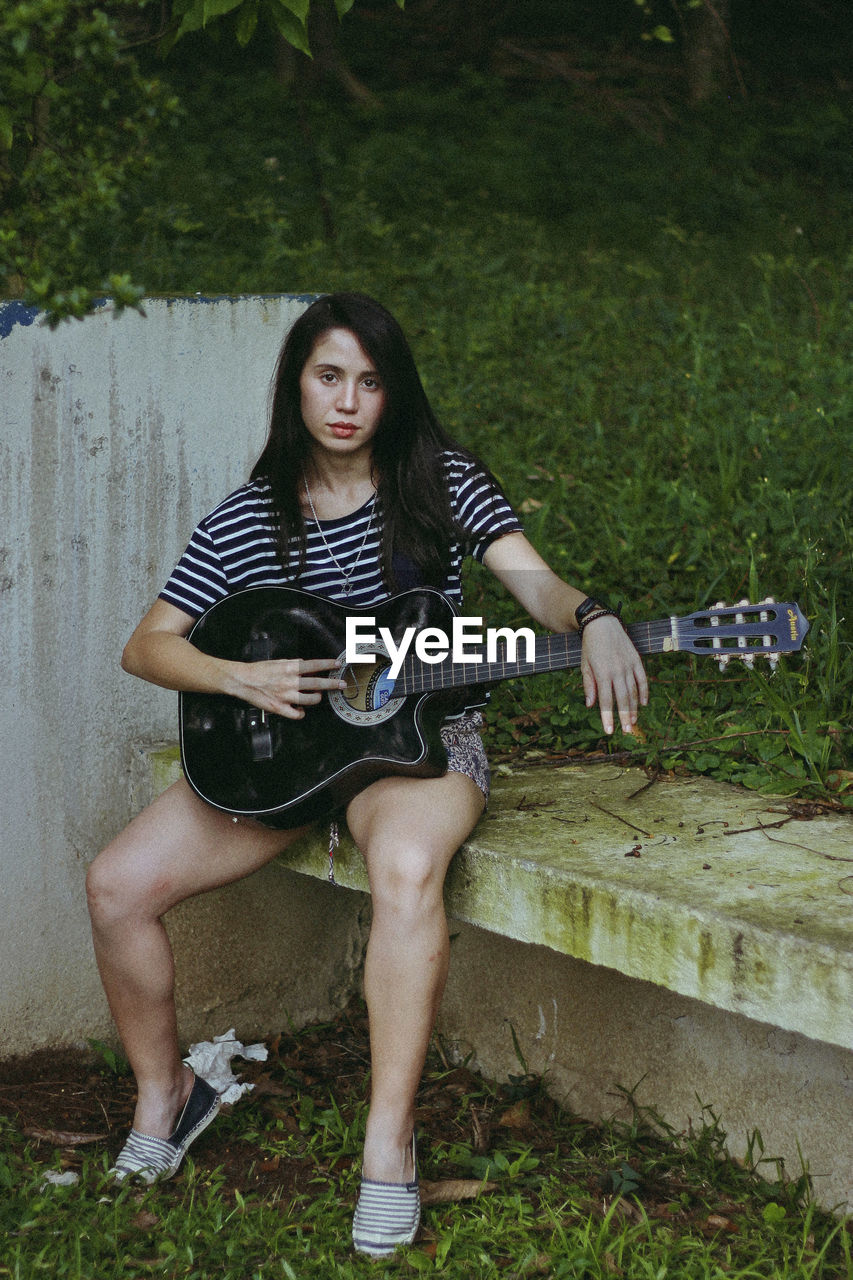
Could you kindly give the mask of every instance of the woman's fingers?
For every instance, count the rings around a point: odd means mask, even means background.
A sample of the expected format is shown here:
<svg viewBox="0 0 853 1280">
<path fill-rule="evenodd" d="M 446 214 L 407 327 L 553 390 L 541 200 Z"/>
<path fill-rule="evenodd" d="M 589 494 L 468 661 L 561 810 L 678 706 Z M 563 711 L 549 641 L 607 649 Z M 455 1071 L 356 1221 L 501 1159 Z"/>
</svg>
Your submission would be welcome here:
<svg viewBox="0 0 853 1280">
<path fill-rule="evenodd" d="M 639 712 L 640 695 L 632 672 L 628 677 L 621 676 L 610 681 L 598 682 L 598 699 L 603 728 L 608 735 L 612 734 L 614 727 L 614 709 L 618 717 L 623 732 L 630 733 L 636 724 Z"/>
<path fill-rule="evenodd" d="M 346 689 L 346 683 L 338 677 L 326 673 L 334 671 L 340 664 L 334 659 L 279 659 L 247 664 L 247 699 L 265 710 L 291 718 L 303 718 L 306 708 L 320 702 L 324 691 Z"/>
<path fill-rule="evenodd" d="M 648 699 L 648 684 L 640 658 L 621 625 L 615 618 L 606 617 L 597 620 L 585 630 L 582 669 L 586 706 L 592 706 L 597 698 L 604 732 L 610 735 L 614 728 L 614 709 L 618 716 L 623 732 L 630 733 L 637 722 L 640 706 L 646 704 Z"/>
</svg>

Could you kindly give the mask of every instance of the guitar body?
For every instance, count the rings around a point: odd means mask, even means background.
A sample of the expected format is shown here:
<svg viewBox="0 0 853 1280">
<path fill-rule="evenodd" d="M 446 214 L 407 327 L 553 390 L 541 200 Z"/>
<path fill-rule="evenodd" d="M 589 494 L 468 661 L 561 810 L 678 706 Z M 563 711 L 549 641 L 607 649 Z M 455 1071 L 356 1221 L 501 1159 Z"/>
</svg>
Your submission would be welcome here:
<svg viewBox="0 0 853 1280">
<path fill-rule="evenodd" d="M 407 628 L 438 627 L 450 633 L 455 609 L 441 593 L 430 589 L 414 589 L 368 609 L 355 609 L 297 589 L 260 586 L 225 597 L 200 618 L 188 637 L 198 649 L 217 657 L 247 661 L 301 657 L 338 659 L 348 690 L 325 696 L 298 721 L 264 713 L 227 695 L 182 692 L 180 696 L 180 736 L 182 764 L 187 781 L 201 798 L 230 814 L 250 816 L 273 828 L 292 829 L 342 808 L 362 789 L 382 776 L 436 777 L 446 772 L 446 755 L 439 736 L 442 719 L 470 705 L 470 692 L 460 688 L 389 698 L 390 683 L 382 676 L 390 661 L 376 645 L 377 662 L 346 666 L 344 658 L 346 617 L 370 617 L 397 638 Z"/>
</svg>

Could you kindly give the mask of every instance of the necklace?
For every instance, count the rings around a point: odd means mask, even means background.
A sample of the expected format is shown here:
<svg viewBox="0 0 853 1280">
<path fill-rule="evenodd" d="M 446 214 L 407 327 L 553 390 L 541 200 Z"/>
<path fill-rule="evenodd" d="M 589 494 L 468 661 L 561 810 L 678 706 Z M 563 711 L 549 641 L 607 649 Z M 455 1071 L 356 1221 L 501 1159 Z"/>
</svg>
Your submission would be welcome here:
<svg viewBox="0 0 853 1280">
<path fill-rule="evenodd" d="M 306 475 L 303 470 L 303 483 L 311 514 L 320 534 L 323 543 L 329 556 L 335 565 L 343 580 L 343 593 L 346 598 L 351 594 L 352 589 L 351 580 L 359 563 L 372 527 L 375 510 L 375 501 L 372 507 L 363 538 L 357 554 L 349 570 L 345 571 L 330 546 L 316 513 Z"/>
</svg>

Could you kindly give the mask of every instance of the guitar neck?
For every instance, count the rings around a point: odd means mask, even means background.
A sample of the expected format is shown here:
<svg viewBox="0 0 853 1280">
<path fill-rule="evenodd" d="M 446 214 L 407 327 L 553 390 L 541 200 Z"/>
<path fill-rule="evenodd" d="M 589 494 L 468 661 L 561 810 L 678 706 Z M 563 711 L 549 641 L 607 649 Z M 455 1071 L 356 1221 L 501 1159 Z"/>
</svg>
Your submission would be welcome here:
<svg viewBox="0 0 853 1280">
<path fill-rule="evenodd" d="M 719 659 L 741 658 L 749 661 L 758 656 L 773 657 L 799 649 L 810 626 L 796 604 L 767 601 L 754 606 L 745 601 L 732 607 L 721 606 L 687 615 L 631 624 L 625 630 L 638 652 L 643 655 L 664 652 L 688 652 Z M 416 656 L 407 656 L 394 684 L 394 696 L 498 682 L 511 678 L 580 666 L 582 653 L 581 637 L 576 631 L 534 637 L 531 656 L 523 634 L 517 636 L 514 650 L 507 651 L 507 638 L 502 635 L 494 649 L 465 647 L 470 661 L 454 661 L 452 653 L 431 664 Z"/>
<path fill-rule="evenodd" d="M 526 659 L 527 647 L 521 640 L 517 650 L 523 657 L 508 658 L 503 643 L 503 655 L 492 661 L 488 660 L 485 647 L 476 651 L 480 661 L 454 662 L 450 656 L 437 663 L 427 663 L 415 657 L 407 657 L 393 689 L 396 696 L 481 684 L 491 684 L 515 677 L 580 667 L 582 652 L 581 636 L 576 632 L 535 636 L 535 650 L 532 662 Z M 625 629 L 640 655 L 676 649 L 678 645 L 673 639 L 673 624 L 668 619 L 663 621 L 631 624 Z M 472 653 L 472 646 L 467 645 L 467 651 Z"/>
</svg>

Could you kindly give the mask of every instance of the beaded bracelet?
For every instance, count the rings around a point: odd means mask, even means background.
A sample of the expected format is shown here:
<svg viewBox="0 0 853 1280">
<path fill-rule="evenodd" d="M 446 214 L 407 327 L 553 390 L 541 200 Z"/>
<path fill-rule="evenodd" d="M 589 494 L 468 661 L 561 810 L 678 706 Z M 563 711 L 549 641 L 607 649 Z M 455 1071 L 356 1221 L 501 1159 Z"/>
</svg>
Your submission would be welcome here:
<svg viewBox="0 0 853 1280">
<path fill-rule="evenodd" d="M 579 631 L 585 618 L 594 611 L 607 607 L 592 597 L 587 596 L 575 610 L 575 620 L 576 626 Z"/>
<path fill-rule="evenodd" d="M 578 632 L 582 637 L 585 629 L 591 622 L 607 616 L 619 618 L 615 611 L 610 609 L 605 606 L 599 606 L 596 610 L 591 611 L 584 616 L 578 628 Z"/>
</svg>

